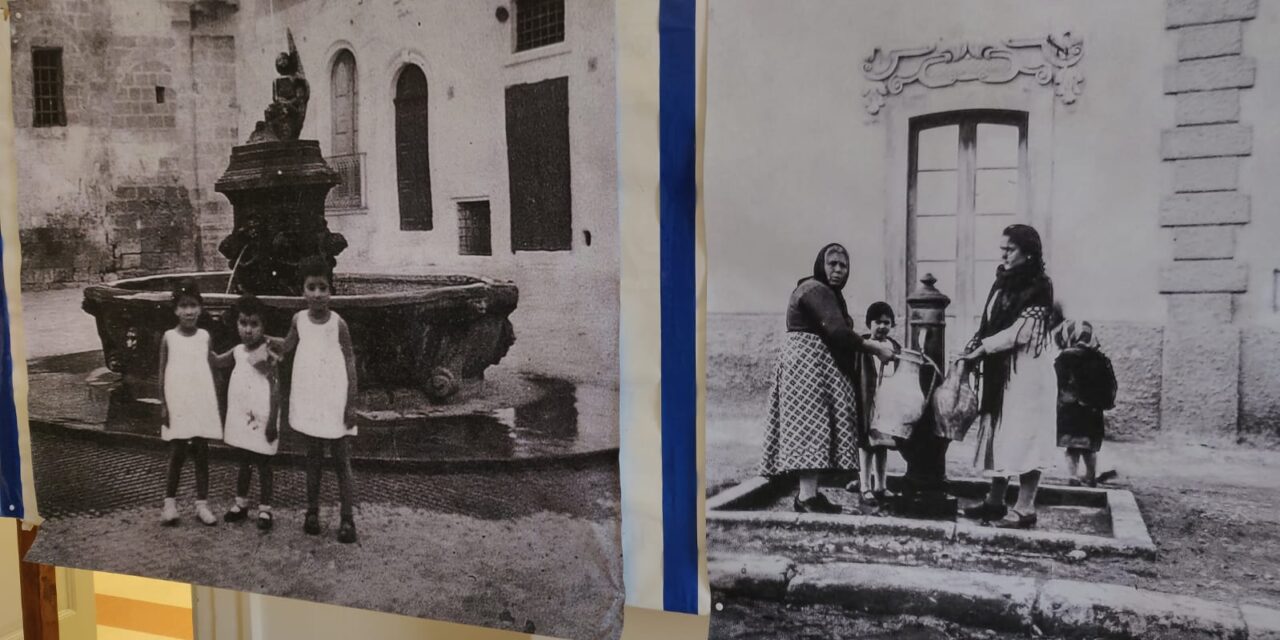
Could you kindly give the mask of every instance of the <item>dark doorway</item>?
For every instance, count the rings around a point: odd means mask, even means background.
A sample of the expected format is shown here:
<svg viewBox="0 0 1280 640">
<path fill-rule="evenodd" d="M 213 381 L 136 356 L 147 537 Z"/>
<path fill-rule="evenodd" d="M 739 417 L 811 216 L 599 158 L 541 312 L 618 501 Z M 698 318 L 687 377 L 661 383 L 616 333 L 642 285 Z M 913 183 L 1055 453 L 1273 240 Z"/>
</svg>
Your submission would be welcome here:
<svg viewBox="0 0 1280 640">
<path fill-rule="evenodd" d="M 506 124 L 511 216 L 511 242 L 513 251 L 562 251 L 571 249 L 572 237 L 568 86 L 568 78 L 558 78 L 535 83 L 510 86 L 506 90 Z"/>
<path fill-rule="evenodd" d="M 395 129 L 397 176 L 399 200 L 400 229 L 408 231 L 433 229 L 428 144 L 428 88 L 424 72 L 416 65 L 408 65 L 403 69 L 397 83 L 395 102 Z"/>
</svg>

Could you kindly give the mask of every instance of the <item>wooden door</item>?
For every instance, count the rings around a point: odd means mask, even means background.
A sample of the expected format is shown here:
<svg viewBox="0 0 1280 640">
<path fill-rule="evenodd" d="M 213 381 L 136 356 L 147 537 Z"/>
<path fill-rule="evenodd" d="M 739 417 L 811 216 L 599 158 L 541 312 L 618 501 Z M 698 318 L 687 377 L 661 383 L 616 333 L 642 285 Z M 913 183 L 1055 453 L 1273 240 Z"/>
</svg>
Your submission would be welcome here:
<svg viewBox="0 0 1280 640">
<path fill-rule="evenodd" d="M 572 230 L 568 85 L 568 78 L 557 78 L 536 83 L 510 86 L 506 91 L 506 127 L 511 215 L 511 245 L 513 251 L 562 251 L 571 249 Z"/>
<path fill-rule="evenodd" d="M 428 87 L 424 72 L 415 65 L 408 65 L 403 70 L 397 83 L 395 103 L 395 140 L 400 226 L 401 230 L 429 230 L 433 227 L 428 145 Z"/>
</svg>

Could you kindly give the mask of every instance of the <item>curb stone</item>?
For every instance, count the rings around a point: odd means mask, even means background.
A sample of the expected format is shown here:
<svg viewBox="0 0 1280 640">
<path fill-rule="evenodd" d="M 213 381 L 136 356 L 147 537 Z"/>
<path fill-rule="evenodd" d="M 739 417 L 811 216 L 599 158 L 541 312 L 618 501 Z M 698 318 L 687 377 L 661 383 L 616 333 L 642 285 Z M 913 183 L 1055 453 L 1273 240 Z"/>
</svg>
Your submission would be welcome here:
<svg viewBox="0 0 1280 640">
<path fill-rule="evenodd" d="M 708 570 L 712 590 L 724 593 L 746 595 L 776 600 L 786 600 L 787 585 L 796 572 L 794 563 L 788 559 L 778 556 L 765 556 L 744 555 L 709 559 Z"/>
<path fill-rule="evenodd" d="M 744 555 L 713 557 L 708 563 L 712 593 L 802 604 L 831 604 L 874 615 L 926 615 L 966 625 L 1071 638 L 1099 638 L 1193 640 L 1280 640 L 1280 610 L 1247 604 L 1237 605 L 1119 585 L 1054 579 L 1043 579 L 922 567 L 864 563 L 796 564 L 781 556 Z"/>
<path fill-rule="evenodd" d="M 1270 609 L 1254 605 L 1245 604 L 1240 607 L 1249 640 L 1280 640 L 1280 610 Z"/>
<path fill-rule="evenodd" d="M 900 614 L 937 616 L 943 611 L 956 622 L 1018 632 L 1028 627 L 1036 600 L 1036 580 L 992 574 L 938 570 L 906 566 L 850 563 L 803 566 L 787 588 L 788 599 L 839 605 L 872 614 Z"/>
<path fill-rule="evenodd" d="M 1085 637 L 1158 638 L 1244 640 L 1248 637 L 1242 614 L 1236 606 L 1186 596 L 1148 591 L 1121 585 L 1091 583 L 1069 580 L 1049 580 L 1041 587 L 1035 613 L 1036 623 L 1045 633 Z"/>
</svg>

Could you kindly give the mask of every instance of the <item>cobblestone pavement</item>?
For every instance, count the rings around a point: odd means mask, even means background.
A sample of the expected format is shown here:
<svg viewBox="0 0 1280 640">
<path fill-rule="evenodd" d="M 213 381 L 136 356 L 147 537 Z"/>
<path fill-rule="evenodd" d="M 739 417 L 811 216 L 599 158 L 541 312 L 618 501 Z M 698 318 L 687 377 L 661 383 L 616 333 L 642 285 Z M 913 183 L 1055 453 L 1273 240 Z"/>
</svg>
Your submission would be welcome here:
<svg viewBox="0 0 1280 640">
<path fill-rule="evenodd" d="M 619 500 L 616 465 L 600 465 L 581 470 L 546 470 L 505 473 L 428 475 L 392 472 L 356 471 L 357 502 L 406 507 L 487 519 L 509 519 L 546 511 L 597 521 L 618 518 Z M 162 450 L 107 446 L 53 434 L 33 432 L 33 459 L 39 511 L 44 518 L 105 514 L 142 506 L 155 506 L 157 513 L 163 497 L 168 455 Z M 305 507 L 305 476 L 302 469 L 279 467 L 274 470 L 275 490 L 274 507 Z M 210 460 L 210 502 L 215 511 L 229 505 L 234 494 L 236 464 L 215 459 Z M 188 504 L 194 497 L 193 462 L 188 458 L 178 499 Z M 336 480 L 331 468 L 326 468 L 322 493 L 323 504 L 336 504 Z M 251 495 L 258 493 L 256 471 Z"/>
</svg>

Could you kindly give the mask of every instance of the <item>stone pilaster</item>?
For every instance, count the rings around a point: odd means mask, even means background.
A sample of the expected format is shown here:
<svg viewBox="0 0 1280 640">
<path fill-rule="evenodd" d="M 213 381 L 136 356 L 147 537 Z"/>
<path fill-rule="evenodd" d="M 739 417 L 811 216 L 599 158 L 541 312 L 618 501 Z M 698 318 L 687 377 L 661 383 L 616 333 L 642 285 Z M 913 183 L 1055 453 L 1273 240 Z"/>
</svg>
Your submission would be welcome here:
<svg viewBox="0 0 1280 640">
<path fill-rule="evenodd" d="M 1252 153 L 1253 129 L 1240 121 L 1240 94 L 1253 86 L 1256 79 L 1256 62 L 1246 55 L 1245 23 L 1257 15 L 1257 0 L 1166 0 L 1166 27 L 1177 42 L 1177 60 L 1165 70 L 1164 91 L 1175 100 L 1175 127 L 1163 131 L 1161 157 L 1173 173 L 1173 191 L 1162 200 L 1159 219 L 1173 243 L 1173 262 L 1161 268 L 1159 287 L 1168 305 L 1163 343 L 1161 430 L 1206 439 L 1234 436 L 1238 428 L 1240 393 L 1240 330 L 1234 326 L 1234 297 L 1248 289 L 1248 265 L 1236 259 L 1236 235 L 1252 219 L 1251 199 L 1238 189 L 1241 161 Z"/>
</svg>

